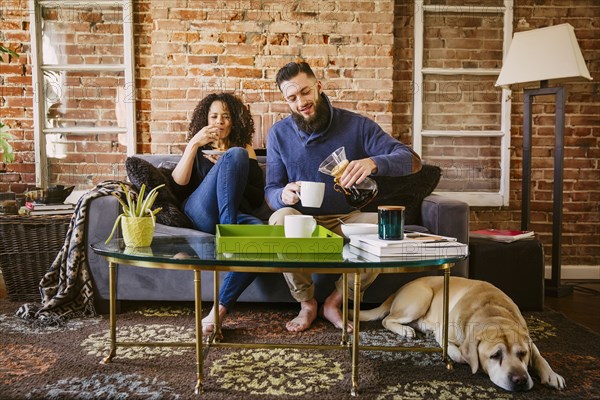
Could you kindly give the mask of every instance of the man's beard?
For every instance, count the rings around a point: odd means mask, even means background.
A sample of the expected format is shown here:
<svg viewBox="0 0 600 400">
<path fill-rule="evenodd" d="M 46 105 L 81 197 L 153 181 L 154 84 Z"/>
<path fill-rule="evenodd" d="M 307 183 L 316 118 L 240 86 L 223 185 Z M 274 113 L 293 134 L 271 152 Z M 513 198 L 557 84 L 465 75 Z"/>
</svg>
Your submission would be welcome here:
<svg viewBox="0 0 600 400">
<path fill-rule="evenodd" d="M 319 132 L 325 129 L 329 122 L 329 109 L 326 102 L 319 96 L 318 100 L 314 104 L 315 108 L 315 112 L 313 116 L 309 118 L 305 118 L 302 114 L 292 111 L 292 117 L 295 122 L 301 130 L 307 133 Z"/>
</svg>

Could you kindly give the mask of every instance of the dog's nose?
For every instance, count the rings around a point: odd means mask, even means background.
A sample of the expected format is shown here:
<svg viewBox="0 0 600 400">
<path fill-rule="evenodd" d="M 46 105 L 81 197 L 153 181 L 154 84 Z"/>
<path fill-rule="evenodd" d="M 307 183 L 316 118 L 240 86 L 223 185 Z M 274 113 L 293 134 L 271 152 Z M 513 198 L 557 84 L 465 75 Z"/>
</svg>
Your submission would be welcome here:
<svg viewBox="0 0 600 400">
<path fill-rule="evenodd" d="M 511 375 L 511 381 L 514 386 L 516 390 L 520 390 L 526 387 L 528 382 L 528 379 L 526 375 L 522 374 L 513 374 L 515 375 Z"/>
</svg>

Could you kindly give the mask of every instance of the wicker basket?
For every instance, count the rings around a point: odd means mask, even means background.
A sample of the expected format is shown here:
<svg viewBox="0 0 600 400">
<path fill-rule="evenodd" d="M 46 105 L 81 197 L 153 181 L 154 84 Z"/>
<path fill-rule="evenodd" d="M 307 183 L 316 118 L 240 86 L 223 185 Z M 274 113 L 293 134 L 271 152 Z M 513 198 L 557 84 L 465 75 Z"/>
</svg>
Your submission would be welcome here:
<svg viewBox="0 0 600 400">
<path fill-rule="evenodd" d="M 0 266 L 10 301 L 40 301 L 41 297 L 39 289 L 39 283 L 53 262 L 64 243 L 71 215 L 22 216 L 18 215 L 0 215 Z"/>
</svg>

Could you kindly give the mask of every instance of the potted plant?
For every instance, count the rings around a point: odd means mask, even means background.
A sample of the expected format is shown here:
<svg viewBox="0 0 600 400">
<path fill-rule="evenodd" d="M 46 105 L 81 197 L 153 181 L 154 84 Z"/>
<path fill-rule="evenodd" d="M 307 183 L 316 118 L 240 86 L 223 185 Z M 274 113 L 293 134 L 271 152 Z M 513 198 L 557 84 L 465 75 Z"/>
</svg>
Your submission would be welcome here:
<svg viewBox="0 0 600 400">
<path fill-rule="evenodd" d="M 131 191 L 121 182 L 121 187 L 125 195 L 126 202 L 121 199 L 118 194 L 113 193 L 123 208 L 123 213 L 118 216 L 109 237 L 105 243 L 109 243 L 113 236 L 120 221 L 124 241 L 126 246 L 135 247 L 145 247 L 150 246 L 154 233 L 156 221 L 155 215 L 162 210 L 161 208 L 151 209 L 158 195 L 158 190 L 166 185 L 163 184 L 152 189 L 144 199 L 146 187 L 143 183 L 137 196 Z"/>
<path fill-rule="evenodd" d="M 12 163 L 14 160 L 14 152 L 12 147 L 8 140 L 14 137 L 8 133 L 8 128 L 5 124 L 0 121 L 0 160 L 4 163 Z M 10 49 L 4 46 L 0 45 L 0 62 L 4 62 L 3 54 L 8 54 L 8 61 L 9 63 L 12 57 L 20 57 L 17 53 Z"/>
<path fill-rule="evenodd" d="M 0 150 L 1 148 L 0 156 L 1 156 L 0 160 L 5 163 L 12 163 L 15 158 L 13 149 L 8 140 L 14 137 L 8 133 L 8 127 L 0 121 Z"/>
</svg>

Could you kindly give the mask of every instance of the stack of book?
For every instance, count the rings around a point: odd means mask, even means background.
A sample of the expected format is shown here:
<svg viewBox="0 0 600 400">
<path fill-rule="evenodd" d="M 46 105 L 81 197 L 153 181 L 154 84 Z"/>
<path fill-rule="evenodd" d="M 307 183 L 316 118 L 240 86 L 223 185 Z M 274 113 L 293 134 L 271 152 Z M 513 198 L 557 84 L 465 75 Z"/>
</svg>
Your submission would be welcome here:
<svg viewBox="0 0 600 400">
<path fill-rule="evenodd" d="M 69 214 L 73 213 L 75 208 L 74 204 L 67 203 L 45 204 L 33 202 L 26 202 L 25 207 L 27 210 L 27 214 L 32 215 L 48 215 Z"/>
<path fill-rule="evenodd" d="M 350 251 L 355 254 L 367 259 L 376 261 L 394 258 L 399 259 L 413 260 L 418 259 L 435 259 L 449 257 L 460 257 L 468 255 L 468 246 L 457 241 L 456 238 L 422 233 L 406 233 L 404 240 L 383 240 L 379 239 L 377 234 L 365 235 L 358 235 L 350 236 Z"/>
</svg>

